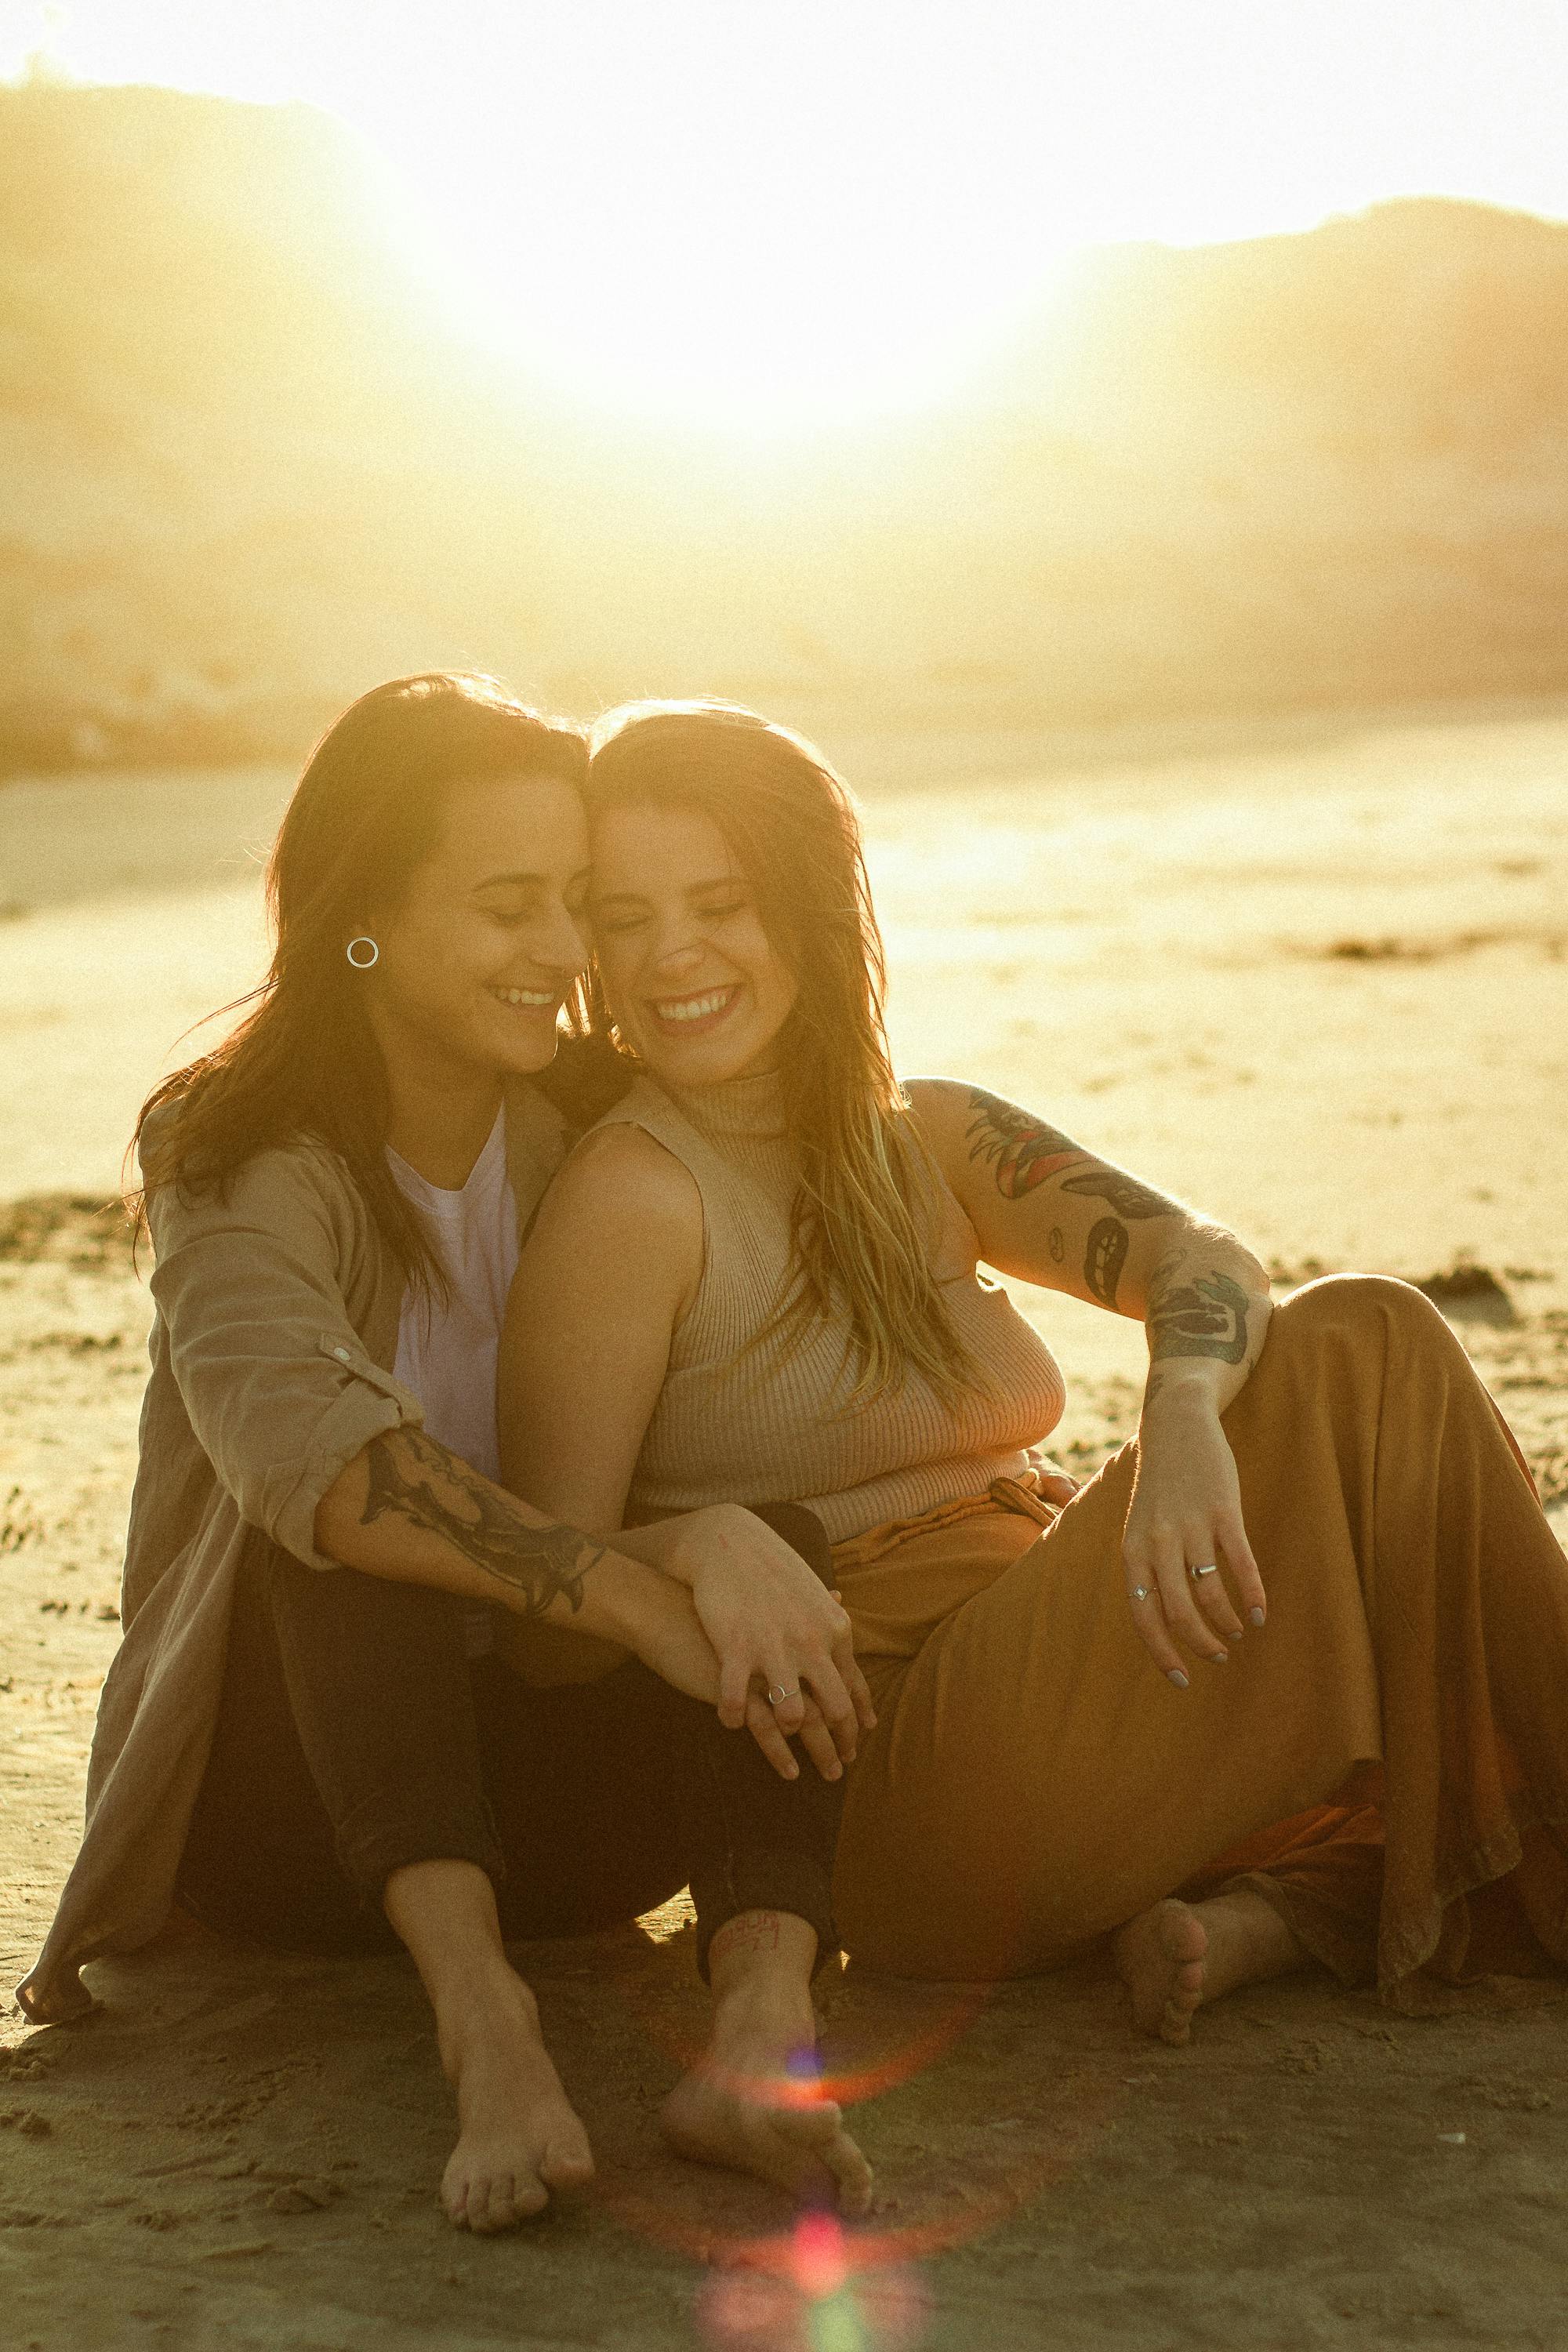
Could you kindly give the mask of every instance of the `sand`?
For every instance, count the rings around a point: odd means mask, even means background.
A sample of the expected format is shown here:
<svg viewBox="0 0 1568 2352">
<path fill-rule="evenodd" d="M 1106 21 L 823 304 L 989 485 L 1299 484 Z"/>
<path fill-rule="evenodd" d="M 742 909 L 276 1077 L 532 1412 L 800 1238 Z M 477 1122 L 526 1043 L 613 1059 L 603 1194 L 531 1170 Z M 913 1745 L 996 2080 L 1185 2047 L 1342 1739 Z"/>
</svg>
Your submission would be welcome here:
<svg viewBox="0 0 1568 2352">
<path fill-rule="evenodd" d="M 885 1985 L 851 1970 L 830 1999 L 829 2057 L 867 2074 L 857 2126 L 880 2169 L 882 2204 L 833 2267 L 783 2276 L 785 2217 L 762 2190 L 698 2173 L 661 2152 L 651 2117 L 702 2017 L 682 1904 L 619 1937 L 530 1948 L 525 1963 L 602 2162 L 596 2193 L 503 2243 L 455 2237 L 433 2205 L 451 2125 L 416 1983 L 402 1964 L 288 1961 L 205 1940 L 94 1970 L 105 2011 L 83 2029 L 38 2032 L 0 2012 L 0 2341 L 40 2347 L 1542 2347 L 1568 2342 L 1568 2009 L 1557 1987 L 1507 1983 L 1453 2014 L 1410 2021 L 1306 1979 L 1246 1993 L 1204 2015 L 1189 2052 L 1134 2040 L 1103 1965 L 990 1992 Z M 1536 710 L 1315 723 L 1089 746 L 1008 738 L 848 739 L 835 747 L 865 785 L 903 1067 L 955 1071 L 1012 1094 L 1246 1234 L 1285 1282 L 1342 1265 L 1422 1278 L 1470 1262 L 1494 1278 L 1446 1305 L 1535 1465 L 1562 1533 L 1568 1507 L 1568 716 Z M 0 797 L 0 1983 L 12 1983 L 37 1948 L 74 1846 L 95 1693 L 110 1654 L 148 1311 L 113 1229 L 89 1210 L 115 1183 L 129 1119 L 180 1030 L 256 978 L 261 941 L 256 862 L 289 779 L 259 772 L 16 784 Z M 1063 1458 L 1090 1467 L 1131 1426 L 1142 1346 L 1138 1328 L 1060 1300 L 1030 1300 L 1070 1375 Z"/>
</svg>

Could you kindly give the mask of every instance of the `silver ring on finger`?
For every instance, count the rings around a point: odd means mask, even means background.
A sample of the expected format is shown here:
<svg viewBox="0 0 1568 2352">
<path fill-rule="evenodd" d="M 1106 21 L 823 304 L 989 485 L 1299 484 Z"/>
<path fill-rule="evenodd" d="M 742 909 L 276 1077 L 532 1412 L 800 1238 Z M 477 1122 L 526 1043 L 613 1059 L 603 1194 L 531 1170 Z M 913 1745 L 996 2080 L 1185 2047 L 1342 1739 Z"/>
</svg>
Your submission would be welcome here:
<svg viewBox="0 0 1568 2352">
<path fill-rule="evenodd" d="M 766 1695 L 768 1705 L 774 1707 L 799 1695 L 799 1685 L 790 1688 L 786 1688 L 783 1686 L 770 1687 Z"/>
<path fill-rule="evenodd" d="M 1135 1602 L 1142 1602 L 1152 1597 L 1152 1589 L 1140 1584 L 1131 1589 L 1129 1598 Z"/>
<path fill-rule="evenodd" d="M 1194 1581 L 1203 1578 L 1218 1572 L 1215 1564 L 1191 1566 L 1188 1570 L 1189 1575 Z"/>
</svg>

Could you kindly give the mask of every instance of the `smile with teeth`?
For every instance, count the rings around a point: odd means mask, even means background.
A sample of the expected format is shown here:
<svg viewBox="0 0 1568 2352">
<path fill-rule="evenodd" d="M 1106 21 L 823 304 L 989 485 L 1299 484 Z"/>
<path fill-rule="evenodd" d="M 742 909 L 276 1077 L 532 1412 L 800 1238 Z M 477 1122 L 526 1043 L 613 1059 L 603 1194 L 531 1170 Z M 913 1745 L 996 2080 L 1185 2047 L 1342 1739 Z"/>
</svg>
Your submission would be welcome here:
<svg viewBox="0 0 1568 2352">
<path fill-rule="evenodd" d="M 489 992 L 498 1002 L 515 1007 L 543 1008 L 555 1006 L 559 1001 L 556 992 L 533 991 L 512 987 L 509 988 L 493 988 Z"/>
<path fill-rule="evenodd" d="M 734 984 L 700 995 L 675 999 L 653 1001 L 652 1009 L 660 1022 L 685 1023 L 708 1019 L 726 1009 L 739 991 Z"/>
</svg>

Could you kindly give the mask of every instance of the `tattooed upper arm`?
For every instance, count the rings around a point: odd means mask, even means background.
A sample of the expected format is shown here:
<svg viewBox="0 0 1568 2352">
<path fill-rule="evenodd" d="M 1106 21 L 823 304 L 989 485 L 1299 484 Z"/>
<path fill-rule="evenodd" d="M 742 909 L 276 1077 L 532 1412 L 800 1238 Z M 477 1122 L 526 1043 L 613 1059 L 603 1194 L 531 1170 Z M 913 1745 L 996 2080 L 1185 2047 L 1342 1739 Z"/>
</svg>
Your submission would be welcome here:
<svg viewBox="0 0 1568 2352">
<path fill-rule="evenodd" d="M 983 1089 L 969 1089 L 969 1118 L 966 1132 L 970 1160 L 991 1166 L 997 1190 L 1005 1199 L 1018 1200 L 1053 1174 L 1083 1162 L 1088 1156 L 1066 1136 L 1011 1103 Z"/>
<path fill-rule="evenodd" d="M 1184 1214 L 1178 1204 L 1120 1169 L 1110 1166 L 1055 1128 L 1016 1105 L 982 1088 L 968 1089 L 965 1146 L 971 1164 L 990 1169 L 996 1192 L 1004 1202 L 1019 1202 L 1050 1184 L 1058 1215 L 1042 1236 L 1048 1266 L 1021 1263 L 1016 1248 L 1008 1267 L 1048 1283 L 1058 1278 L 1052 1270 L 1072 1259 L 1076 1282 L 1091 1299 L 1115 1312 L 1119 1307 L 1119 1285 L 1131 1248 L 1129 1223 Z M 1079 1200 L 1104 1206 L 1086 1227 L 1072 1210 Z"/>
<path fill-rule="evenodd" d="M 970 1160 L 991 1165 L 998 1192 L 1006 1199 L 1018 1200 L 1054 1175 L 1064 1192 L 1104 1200 L 1121 1218 L 1137 1220 L 1171 1213 L 1173 1202 L 1125 1172 L 1106 1164 L 1058 1130 L 1015 1105 L 983 1089 L 971 1088 L 967 1136 Z"/>
<path fill-rule="evenodd" d="M 1062 1190 L 1107 1201 L 1119 1216 L 1134 1221 L 1168 1214 L 1174 1205 L 1170 1200 L 1122 1171 L 1099 1162 L 1089 1172 L 1062 1178 Z"/>
</svg>

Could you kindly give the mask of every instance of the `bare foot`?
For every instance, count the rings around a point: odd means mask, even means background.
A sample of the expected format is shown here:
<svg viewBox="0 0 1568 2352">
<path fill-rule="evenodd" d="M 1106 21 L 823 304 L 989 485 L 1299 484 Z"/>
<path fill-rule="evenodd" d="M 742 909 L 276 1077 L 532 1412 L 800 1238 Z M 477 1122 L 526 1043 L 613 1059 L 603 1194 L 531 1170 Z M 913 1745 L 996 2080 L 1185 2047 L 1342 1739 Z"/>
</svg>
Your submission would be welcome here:
<svg viewBox="0 0 1568 2352">
<path fill-rule="evenodd" d="M 1241 1886 L 1194 1906 L 1171 1897 L 1151 1906 L 1118 1933 L 1113 1947 L 1118 1970 L 1131 1993 L 1135 2024 L 1177 2047 L 1190 2042 L 1192 2019 L 1201 2004 L 1241 1985 L 1267 1979 L 1310 1966 L 1310 1957 L 1279 1912 L 1256 1889 Z"/>
<path fill-rule="evenodd" d="M 1135 2025 L 1173 2045 L 1183 2045 L 1190 2040 L 1192 2018 L 1203 2000 L 1208 1937 L 1196 1909 L 1176 1899 L 1161 1900 L 1135 1918 L 1116 1936 L 1113 1948 L 1119 1972 L 1131 1991 Z"/>
<path fill-rule="evenodd" d="M 578 2188 L 592 2179 L 595 2168 L 584 2128 L 572 2108 L 542 2042 L 534 1997 L 503 1960 L 464 2002 L 449 2010 L 438 2027 L 443 2064 L 456 2089 L 461 2135 L 443 2177 L 440 2200 L 454 2225 L 484 2234 L 505 2231 L 544 2208 L 552 2190 Z"/>
<path fill-rule="evenodd" d="M 816 2020 L 807 1990 L 785 1993 L 768 1989 L 720 2000 L 710 2048 L 666 2101 L 660 2118 L 665 2136 L 676 2151 L 698 2162 L 748 2172 L 808 2201 L 836 2204 L 846 2214 L 862 2214 L 870 2204 L 871 2168 L 844 2126 L 842 2109 L 819 2093 L 816 2074 Z"/>
</svg>

